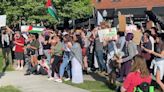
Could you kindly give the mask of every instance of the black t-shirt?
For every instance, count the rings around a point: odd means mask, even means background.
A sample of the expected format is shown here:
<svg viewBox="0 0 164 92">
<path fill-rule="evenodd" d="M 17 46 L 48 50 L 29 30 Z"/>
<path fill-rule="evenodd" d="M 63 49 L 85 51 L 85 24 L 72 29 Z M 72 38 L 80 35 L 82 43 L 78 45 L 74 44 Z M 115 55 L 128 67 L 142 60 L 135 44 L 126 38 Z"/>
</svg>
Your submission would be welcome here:
<svg viewBox="0 0 164 92">
<path fill-rule="evenodd" d="M 46 50 L 51 48 L 51 44 L 49 44 L 49 43 L 45 45 L 45 44 L 42 43 L 43 47 L 43 50 Z"/>
</svg>

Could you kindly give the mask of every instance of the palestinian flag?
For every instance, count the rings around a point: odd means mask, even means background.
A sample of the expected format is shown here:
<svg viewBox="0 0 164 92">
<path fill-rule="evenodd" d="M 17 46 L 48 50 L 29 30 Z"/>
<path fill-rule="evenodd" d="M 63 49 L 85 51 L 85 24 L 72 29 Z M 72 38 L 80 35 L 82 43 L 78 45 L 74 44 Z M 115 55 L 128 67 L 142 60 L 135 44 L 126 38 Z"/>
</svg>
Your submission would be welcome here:
<svg viewBox="0 0 164 92">
<path fill-rule="evenodd" d="M 53 17 L 58 20 L 57 12 L 55 8 L 53 6 L 51 0 L 47 0 L 46 6 L 48 9 L 48 13 Z"/>
<path fill-rule="evenodd" d="M 40 33 L 44 31 L 45 29 L 45 27 L 39 26 L 34 27 L 36 26 L 21 26 L 21 32 L 25 32 L 34 33 Z"/>
</svg>

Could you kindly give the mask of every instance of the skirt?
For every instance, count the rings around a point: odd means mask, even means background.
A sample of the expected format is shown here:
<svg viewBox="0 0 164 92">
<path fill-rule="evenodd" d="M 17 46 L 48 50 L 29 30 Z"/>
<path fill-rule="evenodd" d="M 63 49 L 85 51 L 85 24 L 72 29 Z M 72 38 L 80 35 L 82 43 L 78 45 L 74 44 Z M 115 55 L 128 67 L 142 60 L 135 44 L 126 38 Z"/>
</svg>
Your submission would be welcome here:
<svg viewBox="0 0 164 92">
<path fill-rule="evenodd" d="M 77 83 L 75 84 L 83 83 L 83 78 L 82 67 L 79 61 L 74 57 L 72 60 L 72 83 Z"/>
</svg>

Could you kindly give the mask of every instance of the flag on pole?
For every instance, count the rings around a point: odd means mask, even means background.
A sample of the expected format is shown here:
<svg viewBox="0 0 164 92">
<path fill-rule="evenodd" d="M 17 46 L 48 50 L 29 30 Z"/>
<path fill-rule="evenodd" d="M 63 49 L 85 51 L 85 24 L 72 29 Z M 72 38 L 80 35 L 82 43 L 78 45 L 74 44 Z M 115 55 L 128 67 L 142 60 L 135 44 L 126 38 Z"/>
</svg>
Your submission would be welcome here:
<svg viewBox="0 0 164 92">
<path fill-rule="evenodd" d="M 98 10 L 97 12 L 97 24 L 100 25 L 100 23 L 104 21 L 103 17 L 102 16 Z"/>
<path fill-rule="evenodd" d="M 48 10 L 48 13 L 53 17 L 58 20 L 57 12 L 55 8 L 53 6 L 51 0 L 47 0 L 46 6 Z"/>
<path fill-rule="evenodd" d="M 45 29 L 45 27 L 39 26 L 34 27 L 36 26 L 32 27 L 34 26 L 21 26 L 21 32 L 25 32 L 34 33 L 40 33 L 44 31 Z"/>
</svg>

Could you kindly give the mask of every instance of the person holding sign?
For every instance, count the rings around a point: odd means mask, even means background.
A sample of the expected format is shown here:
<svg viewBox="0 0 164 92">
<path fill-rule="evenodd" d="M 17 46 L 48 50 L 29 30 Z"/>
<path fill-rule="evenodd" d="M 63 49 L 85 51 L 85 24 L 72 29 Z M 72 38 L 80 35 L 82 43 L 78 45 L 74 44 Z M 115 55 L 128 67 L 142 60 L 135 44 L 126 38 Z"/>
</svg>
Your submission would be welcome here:
<svg viewBox="0 0 164 92">
<path fill-rule="evenodd" d="M 93 34 L 93 36 L 95 40 L 95 50 L 98 63 L 100 71 L 101 70 L 102 71 L 106 71 L 106 66 L 104 61 L 102 60 L 104 60 L 103 57 L 104 57 L 103 54 L 103 42 L 101 42 L 100 37 L 101 36 L 97 33 L 101 33 L 98 31 L 103 31 L 100 29 L 105 29 L 110 27 L 106 24 L 108 23 L 102 22 L 100 26 L 100 27 L 94 29 Z"/>
</svg>

